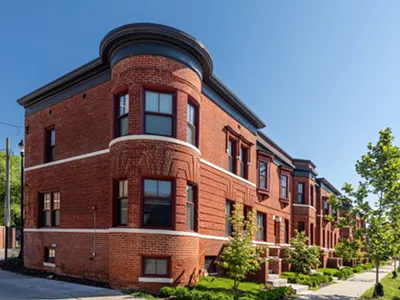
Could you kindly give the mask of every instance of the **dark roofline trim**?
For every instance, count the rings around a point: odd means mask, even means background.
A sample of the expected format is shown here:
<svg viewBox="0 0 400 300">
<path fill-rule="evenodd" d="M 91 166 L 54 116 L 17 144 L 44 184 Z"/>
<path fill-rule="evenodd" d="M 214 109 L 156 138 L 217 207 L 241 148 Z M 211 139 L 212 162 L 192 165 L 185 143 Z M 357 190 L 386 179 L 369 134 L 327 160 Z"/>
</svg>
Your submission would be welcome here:
<svg viewBox="0 0 400 300">
<path fill-rule="evenodd" d="M 270 138 L 264 133 L 260 130 L 259 129 L 258 133 L 261 137 L 263 139 L 272 146 L 278 150 L 288 158 L 292 161 L 293 159 L 286 151 Z"/>
<path fill-rule="evenodd" d="M 163 45 L 164 49 L 159 54 L 167 57 L 178 53 L 178 51 L 171 51 L 167 56 L 165 48 L 168 47 L 181 49 L 178 61 L 185 63 L 194 70 L 197 74 L 202 75 L 203 81 L 213 90 L 248 120 L 257 129 L 265 127 L 265 123 L 213 74 L 213 68 L 212 59 L 208 51 L 201 42 L 190 35 L 177 29 L 164 25 L 148 23 L 138 23 L 121 26 L 111 31 L 102 39 L 100 46 L 100 57 L 93 60 L 34 91 L 24 96 L 16 101 L 25 108 L 31 107 L 30 113 L 37 111 L 61 101 L 65 99 L 65 90 L 72 89 L 77 85 L 89 80 L 93 77 L 110 70 L 110 64 L 113 60 L 113 56 L 117 53 L 121 54 L 120 49 L 126 49 L 127 45 L 134 43 L 144 44 Z M 36 108 L 34 106 L 43 101 L 47 101 L 49 97 L 57 98 L 56 101 L 49 101 L 40 105 Z M 139 50 L 135 55 L 144 55 Z M 187 53 L 186 57 L 181 53 Z M 199 74 L 200 70 L 203 74 Z"/>
<path fill-rule="evenodd" d="M 292 160 L 294 161 L 292 162 L 297 163 L 295 162 L 307 163 L 311 165 L 312 166 L 314 167 L 312 168 L 316 168 L 316 166 L 312 161 L 307 159 L 302 159 L 296 158 Z"/>
<path fill-rule="evenodd" d="M 328 180 L 322 177 L 318 178 L 317 177 L 317 181 L 322 185 L 320 186 L 324 185 L 332 192 L 334 193 L 332 194 L 339 195 L 337 196 L 341 195 L 340 191 L 333 186 Z"/>
<path fill-rule="evenodd" d="M 284 157 L 279 153 L 275 150 L 270 147 L 269 146 L 269 145 L 265 143 L 266 142 L 262 140 L 258 138 L 257 137 L 257 141 L 259 145 L 260 145 L 274 154 L 274 155 L 279 161 L 293 169 L 295 169 L 295 167 L 288 159 Z"/>
</svg>

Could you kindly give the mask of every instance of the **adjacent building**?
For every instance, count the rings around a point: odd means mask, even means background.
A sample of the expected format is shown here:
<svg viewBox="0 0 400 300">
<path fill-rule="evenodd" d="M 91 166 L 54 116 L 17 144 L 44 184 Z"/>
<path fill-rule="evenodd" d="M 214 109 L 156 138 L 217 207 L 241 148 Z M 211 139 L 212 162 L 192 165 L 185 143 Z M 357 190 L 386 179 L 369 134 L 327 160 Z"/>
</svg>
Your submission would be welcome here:
<svg viewBox="0 0 400 300">
<path fill-rule="evenodd" d="M 25 173 L 25 263 L 27 267 L 107 281 L 114 286 L 155 290 L 166 284 L 194 284 L 202 274 L 218 272 L 214 263 L 231 233 L 231 226 L 226 217 L 231 215 L 234 203 L 241 200 L 245 210 L 255 209 L 258 228 L 255 243 L 269 246 L 269 256 L 277 258 L 256 275 L 257 280 L 265 280 L 270 273 L 278 274 L 289 267 L 283 263 L 283 249 L 289 247 L 295 230 L 305 231 L 311 245 L 317 245 L 331 257 L 340 232 L 324 219 L 324 214 L 335 214 L 325 202 L 329 194 L 340 194 L 326 179 L 317 177 L 316 167 L 313 161 L 293 158 L 260 130 L 265 126 L 263 121 L 214 75 L 212 58 L 202 43 L 186 33 L 170 27 L 153 24 L 142 23 L 123 26 L 108 33 L 100 43 L 99 57 L 18 100 L 25 109 L 26 168 Z"/>
</svg>

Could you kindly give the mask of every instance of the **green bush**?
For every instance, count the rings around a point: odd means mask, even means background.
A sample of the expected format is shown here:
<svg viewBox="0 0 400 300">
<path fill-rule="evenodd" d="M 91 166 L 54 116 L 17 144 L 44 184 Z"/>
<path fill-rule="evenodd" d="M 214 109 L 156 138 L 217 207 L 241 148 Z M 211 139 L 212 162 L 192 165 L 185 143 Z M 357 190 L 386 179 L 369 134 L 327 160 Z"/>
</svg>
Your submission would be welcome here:
<svg viewBox="0 0 400 300">
<path fill-rule="evenodd" d="M 362 273 L 364 270 L 363 266 L 359 265 L 357 265 L 353 268 L 355 274 L 356 273 Z"/>
<path fill-rule="evenodd" d="M 319 273 L 315 273 L 311 275 L 297 274 L 299 275 L 295 276 L 297 275 L 287 274 L 291 272 L 284 272 L 287 273 L 281 278 L 287 278 L 289 283 L 293 283 L 298 284 L 307 285 L 311 287 L 317 287 L 324 283 L 328 283 L 333 281 L 333 279 L 331 275 L 324 275 Z"/>
<path fill-rule="evenodd" d="M 331 268 L 322 268 L 324 269 L 319 269 L 319 272 L 323 273 L 323 275 L 334 276 L 335 276 L 335 275 L 338 271 L 337 269 Z"/>
</svg>

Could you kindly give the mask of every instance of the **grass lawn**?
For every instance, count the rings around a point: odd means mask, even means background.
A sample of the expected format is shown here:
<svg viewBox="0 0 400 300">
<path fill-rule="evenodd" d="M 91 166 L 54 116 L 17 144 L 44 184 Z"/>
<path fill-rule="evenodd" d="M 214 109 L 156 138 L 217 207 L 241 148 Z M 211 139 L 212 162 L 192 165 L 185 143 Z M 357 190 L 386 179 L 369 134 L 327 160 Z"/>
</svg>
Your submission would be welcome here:
<svg viewBox="0 0 400 300">
<path fill-rule="evenodd" d="M 400 299 L 400 289 L 399 291 L 400 283 L 400 278 L 392 279 L 392 274 L 387 274 L 380 282 L 384 288 L 384 294 L 386 294 L 382 297 L 378 298 L 380 300 L 385 300 Z M 373 299 L 372 296 L 374 288 L 373 286 L 372 288 L 365 292 L 359 299 L 363 299 L 364 300 L 369 299 Z"/>
<path fill-rule="evenodd" d="M 199 282 L 192 290 L 209 291 L 218 294 L 218 293 L 227 294 L 234 294 L 233 290 L 233 280 L 225 277 L 208 276 L 206 277 L 201 277 Z M 264 284 L 259 284 L 254 282 L 244 281 L 239 284 L 239 290 L 251 294 L 256 295 L 264 288 Z M 146 299 L 158 299 L 152 295 L 148 293 L 129 290 L 125 290 L 124 293 L 137 297 L 140 297 Z"/>
</svg>

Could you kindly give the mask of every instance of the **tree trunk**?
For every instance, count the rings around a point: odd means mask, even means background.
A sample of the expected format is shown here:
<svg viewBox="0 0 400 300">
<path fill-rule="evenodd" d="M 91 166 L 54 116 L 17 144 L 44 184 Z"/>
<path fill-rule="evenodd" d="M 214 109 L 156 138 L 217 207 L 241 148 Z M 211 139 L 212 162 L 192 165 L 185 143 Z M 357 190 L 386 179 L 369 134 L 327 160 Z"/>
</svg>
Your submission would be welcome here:
<svg viewBox="0 0 400 300">
<path fill-rule="evenodd" d="M 378 259 L 376 259 L 376 283 L 373 294 L 373 298 L 380 297 L 384 296 L 384 291 L 383 287 L 379 282 L 379 272 L 380 260 Z"/>
<path fill-rule="evenodd" d="M 380 262 L 378 259 L 376 262 L 376 285 L 379 284 L 379 266 Z"/>
</svg>

